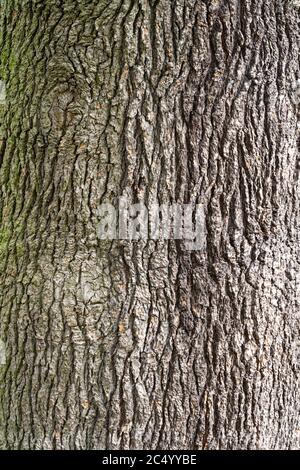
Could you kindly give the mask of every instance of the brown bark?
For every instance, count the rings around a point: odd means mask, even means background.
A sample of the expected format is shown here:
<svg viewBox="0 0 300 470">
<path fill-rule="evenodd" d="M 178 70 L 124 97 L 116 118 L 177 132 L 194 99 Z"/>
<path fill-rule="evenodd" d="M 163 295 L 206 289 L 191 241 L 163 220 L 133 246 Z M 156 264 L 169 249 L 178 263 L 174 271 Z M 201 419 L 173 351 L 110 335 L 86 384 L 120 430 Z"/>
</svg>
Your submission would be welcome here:
<svg viewBox="0 0 300 470">
<path fill-rule="evenodd" d="M 6 346 L 6 365 L 1 367 L 1 447 L 9 449 L 299 449 L 299 362 L 297 356 L 299 331 L 299 167 L 296 86 L 299 75 L 299 9 L 289 0 L 65 0 L 12 0 L 1 4 L 1 78 L 6 82 L 7 102 L 1 109 L 0 188 L 0 281 L 1 337 Z M 188 252 L 181 241 L 102 242 L 97 238 L 98 208 L 102 202 L 114 202 L 129 187 L 133 201 L 158 199 L 160 203 L 202 203 L 205 208 L 207 241 L 201 250 Z"/>
</svg>

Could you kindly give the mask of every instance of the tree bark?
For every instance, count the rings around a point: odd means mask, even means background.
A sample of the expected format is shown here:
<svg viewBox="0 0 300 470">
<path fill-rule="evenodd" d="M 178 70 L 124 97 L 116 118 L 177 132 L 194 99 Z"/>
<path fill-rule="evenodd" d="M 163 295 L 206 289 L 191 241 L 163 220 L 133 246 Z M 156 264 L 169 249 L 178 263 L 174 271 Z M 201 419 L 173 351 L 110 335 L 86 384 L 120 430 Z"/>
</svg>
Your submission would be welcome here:
<svg viewBox="0 0 300 470">
<path fill-rule="evenodd" d="M 1 338 L 6 347 L 6 364 L 0 367 L 1 449 L 300 449 L 299 368 L 299 287 L 300 283 L 299 220 L 299 111 L 295 88 L 300 77 L 299 56 L 299 6 L 289 0 L 12 0 L 1 2 L 1 78 L 6 84 L 6 105 L 1 105 L 0 172 L 0 279 Z M 115 203 L 127 188 L 133 201 L 204 205 L 206 242 L 200 250 L 188 251 L 180 240 L 101 241 L 97 236 L 98 208 L 104 202 Z"/>
</svg>

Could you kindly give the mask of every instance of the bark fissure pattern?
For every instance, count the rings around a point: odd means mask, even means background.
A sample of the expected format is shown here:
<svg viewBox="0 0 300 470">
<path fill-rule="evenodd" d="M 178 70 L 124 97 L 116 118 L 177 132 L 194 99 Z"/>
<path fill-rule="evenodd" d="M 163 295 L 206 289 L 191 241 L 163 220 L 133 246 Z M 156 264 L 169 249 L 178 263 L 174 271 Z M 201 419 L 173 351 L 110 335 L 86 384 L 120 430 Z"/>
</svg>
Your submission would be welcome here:
<svg viewBox="0 0 300 470">
<path fill-rule="evenodd" d="M 0 282 L 1 339 L 6 342 L 6 366 L 0 366 L 1 448 L 13 449 L 299 449 L 299 359 L 296 354 L 299 337 L 299 129 L 297 122 L 299 111 L 294 88 L 299 78 L 299 9 L 289 0 L 11 0 L 1 2 L 1 78 L 6 84 L 7 104 L 0 104 Z M 203 250 L 188 252 L 181 241 L 101 241 L 97 240 L 98 208 L 101 203 L 114 202 L 126 190 L 133 202 L 202 203 L 206 211 L 206 238 Z"/>
</svg>

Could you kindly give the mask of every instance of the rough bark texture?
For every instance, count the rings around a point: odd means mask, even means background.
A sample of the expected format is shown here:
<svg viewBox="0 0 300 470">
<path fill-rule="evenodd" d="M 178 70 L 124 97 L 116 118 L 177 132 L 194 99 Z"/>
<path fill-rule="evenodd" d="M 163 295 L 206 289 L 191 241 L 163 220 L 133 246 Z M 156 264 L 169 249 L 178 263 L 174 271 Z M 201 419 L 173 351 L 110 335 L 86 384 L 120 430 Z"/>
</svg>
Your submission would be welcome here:
<svg viewBox="0 0 300 470">
<path fill-rule="evenodd" d="M 1 335 L 6 345 L 7 363 L 1 369 L 1 448 L 14 449 L 299 449 L 300 428 L 299 363 L 297 348 L 299 341 L 299 157 L 295 85 L 299 76 L 299 8 L 290 0 L 5 0 L 1 2 L 1 79 L 6 82 L 7 102 L 1 109 L 0 176 L 0 280 Z M 188 252 L 180 241 L 101 242 L 97 239 L 98 209 L 101 202 L 114 202 L 127 187 L 133 200 L 205 204 L 206 240 L 203 250 Z"/>
</svg>

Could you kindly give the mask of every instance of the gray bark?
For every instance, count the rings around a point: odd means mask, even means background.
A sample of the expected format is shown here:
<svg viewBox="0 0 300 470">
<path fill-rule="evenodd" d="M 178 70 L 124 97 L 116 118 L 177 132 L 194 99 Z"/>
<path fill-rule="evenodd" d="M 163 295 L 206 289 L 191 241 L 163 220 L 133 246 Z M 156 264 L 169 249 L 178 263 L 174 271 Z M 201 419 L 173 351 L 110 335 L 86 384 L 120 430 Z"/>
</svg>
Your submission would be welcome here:
<svg viewBox="0 0 300 470">
<path fill-rule="evenodd" d="M 1 338 L 6 346 L 6 364 L 0 367 L 1 448 L 12 449 L 300 449 L 299 360 L 296 355 L 299 341 L 299 148 L 298 107 L 295 88 L 299 77 L 299 8 L 288 0 L 5 0 L 1 2 L 1 79 L 6 82 L 7 104 L 1 105 L 0 172 L 0 282 Z M 125 189 L 130 187 L 132 200 L 204 204 L 206 239 L 202 250 L 188 252 L 181 241 L 101 241 L 97 238 L 98 208 L 102 202 L 115 202 Z"/>
</svg>

